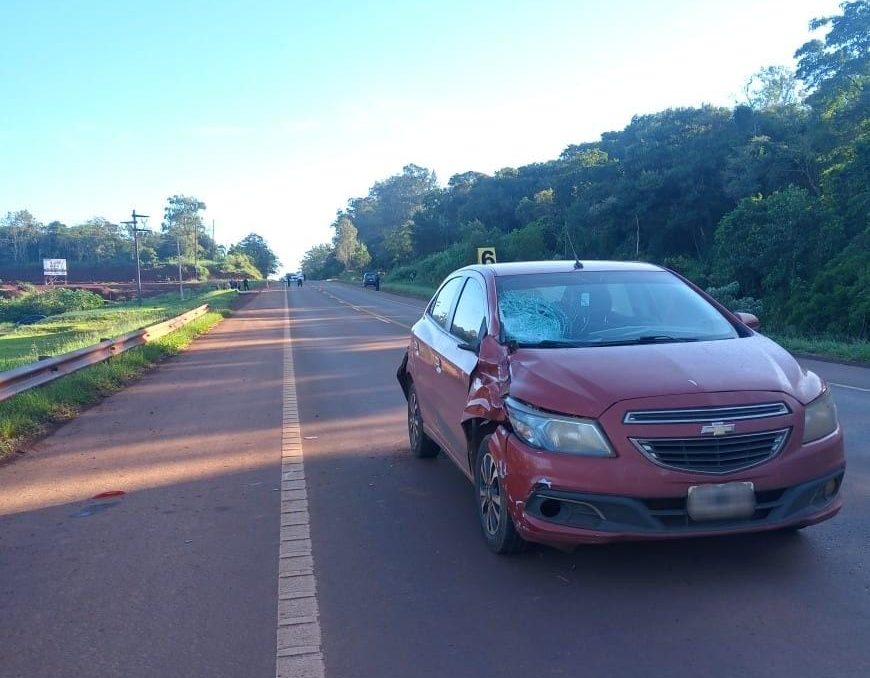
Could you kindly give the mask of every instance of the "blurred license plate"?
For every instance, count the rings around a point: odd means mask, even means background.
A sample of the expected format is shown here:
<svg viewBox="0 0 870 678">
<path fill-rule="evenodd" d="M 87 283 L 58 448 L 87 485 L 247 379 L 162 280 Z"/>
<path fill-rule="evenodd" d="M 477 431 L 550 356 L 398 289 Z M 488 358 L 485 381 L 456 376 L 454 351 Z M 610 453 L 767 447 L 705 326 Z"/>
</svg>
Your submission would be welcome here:
<svg viewBox="0 0 870 678">
<path fill-rule="evenodd" d="M 753 515 L 756 503 L 753 482 L 733 482 L 721 484 L 711 484 L 692 486 L 688 488 L 687 511 L 689 516 L 692 520 L 701 521 L 747 518 Z"/>
</svg>

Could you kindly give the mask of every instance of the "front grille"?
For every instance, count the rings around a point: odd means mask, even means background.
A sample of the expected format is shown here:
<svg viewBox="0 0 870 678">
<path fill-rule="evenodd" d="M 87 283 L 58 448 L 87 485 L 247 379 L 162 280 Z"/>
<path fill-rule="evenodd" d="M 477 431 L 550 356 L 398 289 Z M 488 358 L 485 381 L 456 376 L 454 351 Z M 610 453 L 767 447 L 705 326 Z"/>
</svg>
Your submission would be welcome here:
<svg viewBox="0 0 870 678">
<path fill-rule="evenodd" d="M 737 471 L 759 464 L 775 456 L 783 447 L 789 434 L 789 428 L 775 431 L 711 438 L 707 437 L 631 439 L 637 448 L 654 462 L 662 466 L 687 471 L 719 474 Z"/>
<path fill-rule="evenodd" d="M 625 414 L 624 423 L 629 424 L 665 424 L 727 421 L 764 418 L 785 415 L 791 412 L 784 402 L 738 406 L 712 407 L 658 410 L 644 410 L 630 411 Z"/>
</svg>

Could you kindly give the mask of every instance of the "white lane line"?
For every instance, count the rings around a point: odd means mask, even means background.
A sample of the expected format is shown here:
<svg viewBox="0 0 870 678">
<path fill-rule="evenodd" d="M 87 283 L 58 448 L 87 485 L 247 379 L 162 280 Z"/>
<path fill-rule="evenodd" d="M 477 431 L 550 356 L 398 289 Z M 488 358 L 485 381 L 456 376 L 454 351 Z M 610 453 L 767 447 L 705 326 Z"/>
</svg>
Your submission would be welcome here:
<svg viewBox="0 0 870 678">
<path fill-rule="evenodd" d="M 416 310 L 422 313 L 428 302 L 420 299 L 419 304 L 415 304 L 399 301 L 388 296 L 382 295 L 378 297 L 380 301 L 386 301 L 401 306 Z M 333 283 L 333 285 L 341 285 L 341 283 Z"/>
<path fill-rule="evenodd" d="M 870 393 L 870 388 L 866 388 L 837 383 L 835 382 L 828 382 L 829 385 L 851 390 L 855 390 L 857 391 Z"/>
<path fill-rule="evenodd" d="M 298 410 L 290 326 L 288 292 L 285 288 L 284 301 L 284 328 L 281 517 L 279 557 L 276 678 L 324 678 L 324 665 L 321 644 L 321 633 L 311 541 L 301 430 Z"/>
<path fill-rule="evenodd" d="M 407 329 L 411 329 L 411 326 L 400 322 L 392 318 L 386 317 L 362 307 L 355 306 L 345 301 L 325 290 L 321 290 L 323 294 L 342 304 L 348 306 L 357 311 L 375 318 L 380 321 L 387 324 L 393 324 Z"/>
</svg>

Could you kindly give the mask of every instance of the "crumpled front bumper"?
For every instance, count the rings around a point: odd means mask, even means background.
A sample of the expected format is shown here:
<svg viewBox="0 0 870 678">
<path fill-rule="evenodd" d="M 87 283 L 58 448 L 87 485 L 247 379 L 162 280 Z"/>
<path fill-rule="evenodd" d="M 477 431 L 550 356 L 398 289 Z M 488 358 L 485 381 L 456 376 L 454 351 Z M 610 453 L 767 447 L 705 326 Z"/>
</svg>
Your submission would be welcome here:
<svg viewBox="0 0 870 678">
<path fill-rule="evenodd" d="M 810 525 L 833 517 L 841 508 L 840 488 L 845 468 L 842 433 L 836 433 L 762 465 L 723 477 L 714 477 L 659 468 L 641 456 L 593 459 L 544 452 L 530 448 L 502 425 L 491 438 L 490 447 L 496 457 L 506 502 L 518 531 L 526 540 L 554 544 L 598 543 L 671 539 L 765 531 Z M 752 480 L 756 493 L 756 511 L 751 517 L 737 520 L 693 521 L 686 511 L 687 490 L 691 485 Z"/>
</svg>

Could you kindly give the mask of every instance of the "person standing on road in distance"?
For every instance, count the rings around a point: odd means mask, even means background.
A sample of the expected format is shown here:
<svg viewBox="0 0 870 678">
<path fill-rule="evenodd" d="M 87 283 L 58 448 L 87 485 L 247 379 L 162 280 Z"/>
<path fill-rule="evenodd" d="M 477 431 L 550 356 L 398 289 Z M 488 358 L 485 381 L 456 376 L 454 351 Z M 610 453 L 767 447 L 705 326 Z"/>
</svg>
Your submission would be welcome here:
<svg viewBox="0 0 870 678">
<path fill-rule="evenodd" d="M 243 280 L 243 288 L 245 291 L 249 291 L 249 281 L 247 277 L 246 276 Z"/>
<path fill-rule="evenodd" d="M 297 277 L 297 287 L 301 287 L 303 286 L 304 276 L 303 274 L 299 274 Z"/>
<path fill-rule="evenodd" d="M 375 278 L 375 290 L 379 292 L 380 286 L 380 273 L 376 271 Z"/>
</svg>

